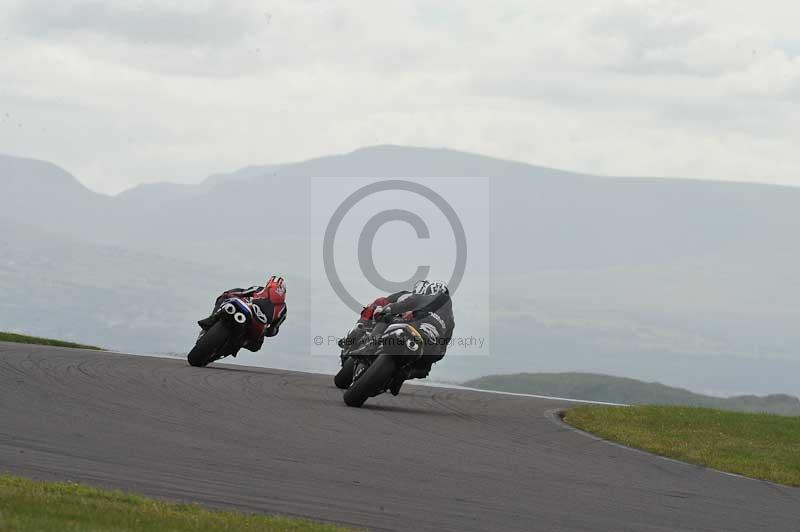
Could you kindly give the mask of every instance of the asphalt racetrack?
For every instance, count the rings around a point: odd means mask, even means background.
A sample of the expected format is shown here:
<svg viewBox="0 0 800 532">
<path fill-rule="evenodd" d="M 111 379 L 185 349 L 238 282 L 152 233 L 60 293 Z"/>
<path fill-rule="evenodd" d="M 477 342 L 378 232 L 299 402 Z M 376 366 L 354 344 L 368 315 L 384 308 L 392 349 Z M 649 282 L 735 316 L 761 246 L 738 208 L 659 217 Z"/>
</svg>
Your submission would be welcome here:
<svg viewBox="0 0 800 532">
<path fill-rule="evenodd" d="M 376 530 L 411 531 L 770 531 L 800 531 L 800 489 L 783 487 L 662 459 L 594 439 L 554 421 L 551 411 L 570 405 L 560 401 L 419 386 L 405 386 L 399 397 L 383 396 L 370 400 L 363 409 L 347 408 L 329 376 L 236 366 L 189 367 L 184 360 L 0 343 L 0 471 L 49 480 L 68 480 L 124 489 L 173 500 L 198 502 L 209 506 L 306 517 Z"/>
</svg>

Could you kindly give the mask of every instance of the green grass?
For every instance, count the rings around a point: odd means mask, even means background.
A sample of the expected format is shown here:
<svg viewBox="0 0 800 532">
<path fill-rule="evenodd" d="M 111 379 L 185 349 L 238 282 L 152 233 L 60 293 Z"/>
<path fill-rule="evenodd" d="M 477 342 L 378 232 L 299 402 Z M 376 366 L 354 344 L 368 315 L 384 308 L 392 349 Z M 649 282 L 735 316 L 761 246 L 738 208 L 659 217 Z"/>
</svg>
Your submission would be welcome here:
<svg viewBox="0 0 800 532">
<path fill-rule="evenodd" d="M 756 478 L 794 486 L 800 486 L 800 418 L 763 414 L 732 412 L 702 408 L 666 406 L 638 406 L 624 407 L 580 406 L 567 411 L 565 420 L 574 426 L 603 438 L 672 458 Z"/>
<path fill-rule="evenodd" d="M 345 532 L 352 530 L 303 520 L 251 514 L 207 510 L 197 505 L 174 504 L 116 491 L 103 490 L 70 483 L 46 483 L 0 474 L 0 532 L 98 532 L 102 531 L 125 532 L 130 531 L 143 532 L 154 531 L 185 532 L 206 531 L 211 532 L 234 531 L 269 532 Z"/>
<path fill-rule="evenodd" d="M 51 339 L 36 337 L 13 333 L 4 332 L 0 332 L 0 341 L 28 344 L 47 345 L 52 346 L 72 348 L 90 349 L 95 350 L 102 350 L 99 347 L 88 345 Z"/>
</svg>

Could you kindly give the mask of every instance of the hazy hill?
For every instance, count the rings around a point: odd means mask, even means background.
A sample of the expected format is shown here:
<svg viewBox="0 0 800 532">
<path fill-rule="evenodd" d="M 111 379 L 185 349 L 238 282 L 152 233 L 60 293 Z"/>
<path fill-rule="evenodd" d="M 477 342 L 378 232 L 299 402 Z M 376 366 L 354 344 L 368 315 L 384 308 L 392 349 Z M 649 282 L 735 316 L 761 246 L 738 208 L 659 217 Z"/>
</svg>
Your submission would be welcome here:
<svg viewBox="0 0 800 532">
<path fill-rule="evenodd" d="M 282 201 L 269 203 L 275 218 L 281 219 L 284 233 L 303 236 L 308 215 L 308 178 L 312 176 L 349 177 L 422 177 L 489 176 L 492 180 L 493 233 L 496 254 L 495 269 L 509 273 L 528 273 L 535 270 L 615 267 L 666 261 L 719 253 L 737 255 L 774 250 L 779 243 L 785 249 L 799 222 L 800 188 L 671 179 L 617 179 L 593 177 L 449 150 L 380 146 L 298 163 L 249 167 L 230 174 L 213 176 L 200 185 L 150 185 L 137 187 L 112 198 L 90 192 L 69 174 L 48 163 L 0 156 L 0 204 L 5 218 L 30 222 L 29 206 L 34 205 L 43 223 L 85 239 L 117 241 L 121 238 L 151 236 L 153 229 L 168 237 L 194 238 L 192 230 L 218 236 L 226 231 L 210 214 L 231 205 L 244 206 L 281 194 Z M 232 222 L 250 222 L 254 213 L 231 212 Z M 259 224 L 242 224 L 246 236 L 259 234 Z M 103 228 L 95 223 L 102 217 Z"/>
<path fill-rule="evenodd" d="M 800 401 L 797 397 L 781 394 L 775 394 L 762 397 L 750 395 L 724 398 L 697 394 L 685 389 L 667 386 L 657 382 L 645 382 L 638 380 L 591 373 L 521 373 L 510 375 L 491 375 L 468 381 L 462 385 L 481 389 L 561 397 L 586 400 L 627 404 L 650 404 L 694 406 L 751 412 L 766 412 L 783 415 L 800 415 Z"/>
<path fill-rule="evenodd" d="M 437 368 L 438 377 L 461 380 L 489 373 L 583 371 L 617 374 L 665 382 L 719 394 L 786 392 L 800 394 L 800 287 L 796 272 L 800 270 L 800 188 L 673 179 L 623 179 L 594 177 L 445 149 L 378 146 L 301 162 L 255 166 L 211 177 L 197 185 L 150 184 L 111 197 L 89 191 L 74 177 L 50 163 L 0 156 L 0 228 L 3 238 L 0 285 L 13 288 L 15 294 L 39 293 L 44 278 L 53 317 L 46 322 L 19 319 L 25 302 L 5 299 L 0 306 L 0 324 L 22 323 L 27 333 L 72 338 L 61 331 L 41 330 L 56 326 L 80 338 L 114 348 L 164 352 L 181 350 L 194 339 L 194 324 L 186 319 L 214 290 L 259 281 L 269 270 L 290 274 L 294 338 L 278 348 L 298 354 L 287 367 L 333 371 L 336 361 L 299 356 L 307 343 L 309 294 L 309 201 L 311 177 L 408 177 L 489 176 L 491 183 L 492 357 L 452 358 Z M 82 290 L 89 290 L 99 316 L 114 314 L 120 288 L 109 282 L 124 283 L 128 300 L 139 313 L 155 295 L 169 301 L 158 322 L 143 316 L 129 321 L 127 331 L 69 318 L 78 304 L 72 287 L 74 268 L 84 269 Z M 349 325 L 349 317 L 330 316 L 343 328 Z M 124 259 L 109 261 L 116 252 Z"/>
<path fill-rule="evenodd" d="M 44 227 L 56 227 L 62 225 L 71 228 L 77 226 L 76 220 L 83 220 L 85 211 L 94 215 L 103 211 L 113 200 L 107 196 L 95 193 L 83 186 L 75 177 L 53 164 L 48 162 L 0 155 L 0 214 L 3 218 L 28 223 L 35 223 Z"/>
</svg>

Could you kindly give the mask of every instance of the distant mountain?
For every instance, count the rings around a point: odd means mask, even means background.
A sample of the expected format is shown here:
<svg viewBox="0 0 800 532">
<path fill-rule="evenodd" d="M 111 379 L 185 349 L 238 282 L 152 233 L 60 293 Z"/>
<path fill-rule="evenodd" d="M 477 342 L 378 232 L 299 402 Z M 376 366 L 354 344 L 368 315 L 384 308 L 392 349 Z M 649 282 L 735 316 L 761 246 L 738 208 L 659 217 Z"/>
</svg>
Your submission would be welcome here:
<svg viewBox="0 0 800 532">
<path fill-rule="evenodd" d="M 223 183 L 251 179 L 271 175 L 275 175 L 282 165 L 251 165 L 232 172 L 214 174 L 206 178 L 197 188 L 208 190 Z"/>
<path fill-rule="evenodd" d="M 0 157 L 0 207 L 5 218 L 29 222 L 30 205 L 36 205 L 44 223 L 57 231 L 106 242 L 117 242 L 120 238 L 150 236 L 155 231 L 166 237 L 184 239 L 192 236 L 190 230 L 218 236 L 227 231 L 210 214 L 230 204 L 242 205 L 280 193 L 283 201 L 270 204 L 272 217 L 282 221 L 282 232 L 302 237 L 307 232 L 309 177 L 443 177 L 488 176 L 492 181 L 493 230 L 496 272 L 525 274 L 533 270 L 613 267 L 660 262 L 724 252 L 750 251 L 748 246 L 761 244 L 757 251 L 767 250 L 793 236 L 799 222 L 800 188 L 672 179 L 599 178 L 450 150 L 388 146 L 378 146 L 297 163 L 248 167 L 230 174 L 213 176 L 201 185 L 144 185 L 111 197 L 90 192 L 73 177 L 47 162 Z M 234 222 L 241 222 L 247 236 L 258 236 L 259 224 L 249 223 L 250 212 L 230 212 Z"/>
<path fill-rule="evenodd" d="M 140 206 L 145 205 L 149 206 L 165 204 L 201 194 L 203 189 L 195 185 L 180 184 L 172 183 L 147 183 L 135 186 L 116 195 L 114 199 L 123 204 L 129 204 L 133 206 Z"/>
<path fill-rule="evenodd" d="M 377 146 L 299 162 L 254 166 L 210 177 L 198 185 L 148 184 L 111 196 L 94 193 L 65 171 L 47 162 L 0 155 L 0 286 L 13 288 L 13 294 L 44 293 L 55 317 L 47 321 L 25 321 L 27 334 L 83 339 L 114 348 L 164 352 L 181 350 L 194 339 L 193 315 L 215 290 L 258 281 L 270 271 L 291 275 L 292 352 L 297 356 L 285 367 L 333 371 L 336 360 L 300 357 L 306 343 L 308 311 L 311 305 L 309 237 L 310 177 L 443 177 L 484 176 L 490 179 L 492 294 L 492 357 L 452 357 L 437 367 L 437 377 L 462 380 L 490 373 L 581 371 L 617 374 L 660 381 L 721 394 L 785 391 L 800 394 L 800 289 L 796 272 L 800 271 L 800 188 L 676 179 L 600 178 L 452 150 L 393 146 Z M 138 313 L 157 292 L 166 301 L 158 324 L 148 317 L 130 318 L 126 329 L 75 319 L 76 294 L 88 289 L 99 317 L 115 314 L 119 282 Z M 0 307 L 0 330 L 19 323 L 22 300 L 9 302 L 5 291 Z M 349 317 L 329 317 L 347 328 Z M 81 272 L 81 290 L 74 290 L 76 272 Z M 470 193 L 454 188 L 451 195 Z"/>
<path fill-rule="evenodd" d="M 12 157 L 0 155 L 0 217 L 27 223 L 36 223 L 42 226 L 57 226 L 62 223 L 71 224 L 70 220 L 81 218 L 83 212 L 102 212 L 111 202 L 111 198 L 91 191 L 84 186 L 73 176 L 52 163 L 30 159 Z"/>
<path fill-rule="evenodd" d="M 800 399 L 791 395 L 777 394 L 760 397 L 751 395 L 723 398 L 697 394 L 685 389 L 667 386 L 656 382 L 645 382 L 634 379 L 587 373 L 521 373 L 512 375 L 492 375 L 464 382 L 463 386 L 490 390 L 551 396 L 585 400 L 629 404 L 651 404 L 693 406 L 750 412 L 765 412 L 783 415 L 800 415 Z"/>
<path fill-rule="evenodd" d="M 118 194 L 114 197 L 124 203 L 139 207 L 145 205 L 149 206 L 166 204 L 194 198 L 205 193 L 218 186 L 239 181 L 247 181 L 264 176 L 275 175 L 281 165 L 255 165 L 242 168 L 233 172 L 212 174 L 198 184 L 158 183 L 151 183 L 139 184 Z"/>
</svg>

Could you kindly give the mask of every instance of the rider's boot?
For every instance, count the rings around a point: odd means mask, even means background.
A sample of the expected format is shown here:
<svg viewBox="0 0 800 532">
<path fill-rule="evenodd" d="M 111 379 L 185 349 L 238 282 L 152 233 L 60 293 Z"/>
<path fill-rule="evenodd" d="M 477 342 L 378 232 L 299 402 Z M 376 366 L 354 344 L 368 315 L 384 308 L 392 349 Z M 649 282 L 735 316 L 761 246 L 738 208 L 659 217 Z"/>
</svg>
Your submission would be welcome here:
<svg viewBox="0 0 800 532">
<path fill-rule="evenodd" d="M 397 396 L 405 380 L 426 378 L 429 374 L 431 369 L 430 367 L 417 367 L 413 366 L 402 370 L 395 378 L 391 384 L 389 390 L 392 395 Z"/>
<path fill-rule="evenodd" d="M 407 379 L 421 379 L 425 378 L 429 375 L 431 367 L 412 367 L 409 372 Z"/>
<path fill-rule="evenodd" d="M 197 322 L 200 327 L 204 330 L 206 330 L 210 328 L 214 324 L 216 320 L 214 315 L 212 313 L 212 315 L 206 318 L 202 319 Z"/>
<path fill-rule="evenodd" d="M 390 385 L 389 390 L 393 396 L 397 396 L 405 380 L 409 379 L 410 372 L 413 371 L 409 368 L 403 368 L 398 371 Z"/>
<path fill-rule="evenodd" d="M 402 376 L 397 376 L 392 382 L 389 389 L 390 393 L 394 396 L 398 395 L 403 384 L 406 379 Z"/>
</svg>

